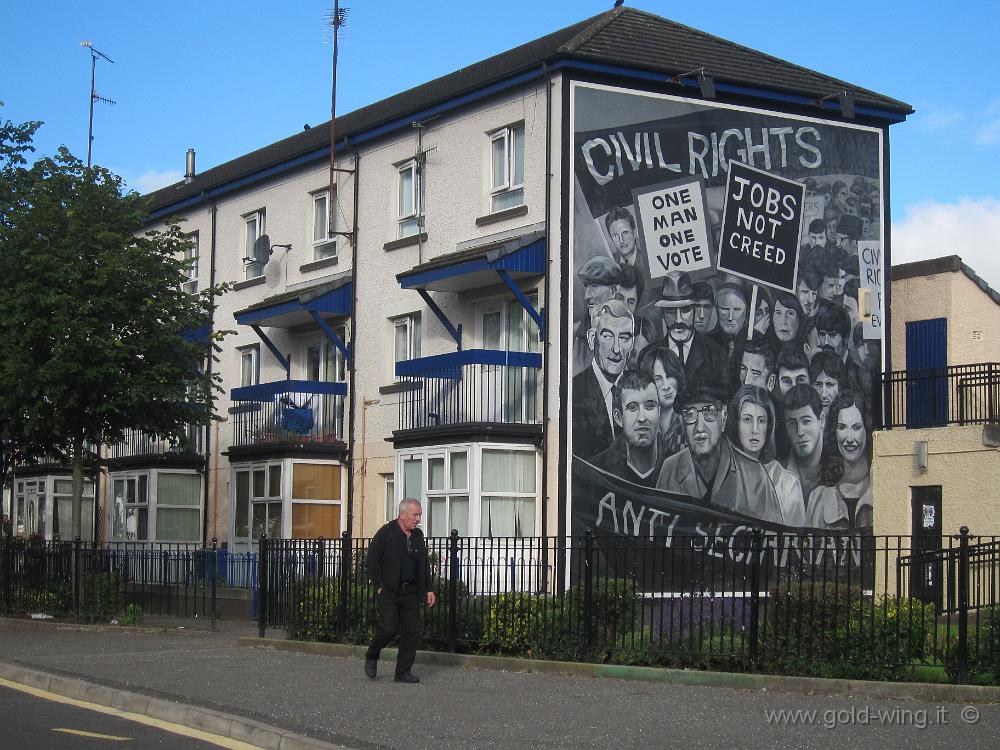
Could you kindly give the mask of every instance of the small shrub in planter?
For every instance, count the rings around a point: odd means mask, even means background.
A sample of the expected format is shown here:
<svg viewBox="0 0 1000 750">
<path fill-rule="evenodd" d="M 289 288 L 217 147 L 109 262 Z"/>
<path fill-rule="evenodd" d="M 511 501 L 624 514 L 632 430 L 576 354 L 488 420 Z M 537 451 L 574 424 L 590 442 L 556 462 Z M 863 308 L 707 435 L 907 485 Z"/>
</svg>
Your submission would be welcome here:
<svg viewBox="0 0 1000 750">
<path fill-rule="evenodd" d="M 339 627 L 341 581 L 335 577 L 322 580 L 299 583 L 294 586 L 291 593 L 288 632 L 288 639 L 333 642 L 337 636 Z M 348 588 L 347 620 L 343 635 L 346 640 L 353 642 L 362 642 L 370 637 L 374 628 L 373 590 L 370 585 L 351 582 Z"/>
<path fill-rule="evenodd" d="M 484 628 L 484 642 L 497 646 L 502 652 L 515 653 L 527 653 L 533 636 L 538 631 L 537 624 L 544 612 L 544 604 L 541 598 L 530 594 L 520 593 L 505 593 L 495 597 L 488 611 Z"/>
</svg>

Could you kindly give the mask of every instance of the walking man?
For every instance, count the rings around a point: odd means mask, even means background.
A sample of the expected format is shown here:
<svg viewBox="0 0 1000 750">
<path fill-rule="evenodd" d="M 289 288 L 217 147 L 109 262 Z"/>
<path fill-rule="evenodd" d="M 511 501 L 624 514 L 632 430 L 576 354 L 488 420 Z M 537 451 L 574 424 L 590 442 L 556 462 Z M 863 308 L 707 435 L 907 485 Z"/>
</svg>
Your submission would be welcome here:
<svg viewBox="0 0 1000 750">
<path fill-rule="evenodd" d="M 422 601 L 432 608 L 437 600 L 432 587 L 426 547 L 422 531 L 417 527 L 421 519 L 422 509 L 419 500 L 407 498 L 399 503 L 398 518 L 383 525 L 373 538 L 368 548 L 367 565 L 370 578 L 377 590 L 378 620 L 376 631 L 365 657 L 365 674 L 372 679 L 376 678 L 379 653 L 399 632 L 399 643 L 395 675 L 395 682 L 416 683 L 420 681 L 411 671 L 421 634 L 418 607 Z"/>
</svg>

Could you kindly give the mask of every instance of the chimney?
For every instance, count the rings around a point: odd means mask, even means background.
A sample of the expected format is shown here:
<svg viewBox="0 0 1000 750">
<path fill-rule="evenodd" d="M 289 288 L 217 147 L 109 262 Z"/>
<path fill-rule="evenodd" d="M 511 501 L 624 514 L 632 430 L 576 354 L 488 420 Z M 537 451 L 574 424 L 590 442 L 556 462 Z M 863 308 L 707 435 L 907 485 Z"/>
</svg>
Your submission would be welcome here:
<svg viewBox="0 0 1000 750">
<path fill-rule="evenodd" d="M 189 148 L 186 154 L 186 170 L 184 178 L 185 183 L 191 183 L 196 175 L 195 164 L 195 149 Z"/>
</svg>

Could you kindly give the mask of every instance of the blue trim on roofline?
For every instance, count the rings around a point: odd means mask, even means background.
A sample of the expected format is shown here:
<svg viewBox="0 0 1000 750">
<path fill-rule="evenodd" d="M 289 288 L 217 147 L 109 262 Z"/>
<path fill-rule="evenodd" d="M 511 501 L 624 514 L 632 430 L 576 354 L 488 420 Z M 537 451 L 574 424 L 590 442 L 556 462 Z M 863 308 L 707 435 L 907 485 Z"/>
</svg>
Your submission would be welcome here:
<svg viewBox="0 0 1000 750">
<path fill-rule="evenodd" d="M 538 369 L 542 367 L 542 353 L 478 349 L 468 349 L 460 351 L 397 362 L 395 368 L 395 376 L 400 377 L 406 376 L 417 377 L 452 377 L 459 378 L 460 374 L 456 372 L 450 375 L 440 371 L 459 370 L 464 366 L 476 364 L 502 366 L 524 367 Z"/>
<path fill-rule="evenodd" d="M 504 91 L 543 75 L 547 71 L 544 63 L 525 72 L 480 88 L 433 106 L 396 119 L 342 140 L 334 152 L 342 152 L 351 144 L 363 143 L 405 127 L 410 127 L 411 123 L 463 106 Z M 162 218 L 209 198 L 213 198 L 267 178 L 315 161 L 329 158 L 329 147 L 325 146 L 204 191 L 199 194 L 165 206 L 150 213 L 149 219 Z M 662 83 L 670 80 L 666 73 L 576 60 L 557 60 L 547 67 L 548 71 L 570 68 Z M 715 81 L 715 90 L 767 100 L 815 106 L 815 100 L 809 97 Z M 855 109 L 857 113 L 885 120 L 893 123 L 905 121 L 907 115 L 856 105 Z M 821 103 L 822 110 L 839 111 L 839 105 L 831 101 Z M 685 85 L 697 87 L 697 79 L 684 78 Z"/>
<path fill-rule="evenodd" d="M 345 396 L 347 392 L 347 384 L 342 382 L 284 380 L 231 389 L 230 396 L 232 401 L 244 401 L 267 402 L 282 394 L 298 393 L 303 394 L 328 395 L 338 395 Z"/>
<path fill-rule="evenodd" d="M 545 270 L 545 238 L 540 238 L 535 241 L 506 254 L 495 260 L 490 260 L 488 255 L 475 259 L 444 266 L 401 278 L 400 285 L 402 289 L 411 289 L 440 280 L 482 271 L 496 271 L 519 272 L 543 274 Z"/>
<path fill-rule="evenodd" d="M 303 309 L 297 298 L 291 301 L 270 307 L 262 308 L 235 316 L 237 325 L 251 325 L 259 321 L 273 316 L 297 311 Z"/>
</svg>

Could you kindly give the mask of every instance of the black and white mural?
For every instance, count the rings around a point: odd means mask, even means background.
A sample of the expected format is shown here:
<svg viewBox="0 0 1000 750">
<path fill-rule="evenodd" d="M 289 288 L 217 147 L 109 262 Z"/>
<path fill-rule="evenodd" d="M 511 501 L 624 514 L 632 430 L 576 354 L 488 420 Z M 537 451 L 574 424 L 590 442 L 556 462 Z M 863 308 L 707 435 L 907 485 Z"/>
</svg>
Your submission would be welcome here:
<svg viewBox="0 0 1000 750">
<path fill-rule="evenodd" d="M 870 532 L 873 514 L 870 474 L 872 386 L 882 347 L 881 251 L 883 243 L 882 132 L 875 128 L 577 82 L 572 93 L 571 301 L 569 438 L 572 455 L 567 503 L 571 530 L 644 538 L 668 534 L 708 534 L 718 539 L 750 529 Z"/>
</svg>

